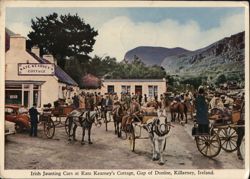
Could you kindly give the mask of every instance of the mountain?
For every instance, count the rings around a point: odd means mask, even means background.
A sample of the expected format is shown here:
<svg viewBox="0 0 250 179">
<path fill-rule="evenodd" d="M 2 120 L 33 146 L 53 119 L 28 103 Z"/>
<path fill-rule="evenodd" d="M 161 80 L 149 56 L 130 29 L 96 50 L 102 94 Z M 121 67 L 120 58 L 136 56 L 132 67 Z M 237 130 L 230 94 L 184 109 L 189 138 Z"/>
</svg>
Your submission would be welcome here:
<svg viewBox="0 0 250 179">
<path fill-rule="evenodd" d="M 165 69 L 167 73 L 174 75 L 178 75 L 183 77 L 190 76 L 204 76 L 212 78 L 221 74 L 234 76 L 235 75 L 244 75 L 244 61 L 245 45 L 244 41 L 245 37 L 245 32 L 241 32 L 236 34 L 229 37 L 224 38 L 204 48 L 195 51 L 184 53 L 184 54 L 167 57 L 164 59 L 161 65 Z"/>
<path fill-rule="evenodd" d="M 171 48 L 157 47 L 145 46 L 141 46 L 130 50 L 126 53 L 124 59 L 129 62 L 131 62 L 137 57 L 143 62 L 147 65 L 151 66 L 156 65 L 161 65 L 162 62 L 165 58 L 170 56 L 185 53 L 190 51 L 187 50 L 182 48 L 176 47 L 178 48 Z"/>
</svg>

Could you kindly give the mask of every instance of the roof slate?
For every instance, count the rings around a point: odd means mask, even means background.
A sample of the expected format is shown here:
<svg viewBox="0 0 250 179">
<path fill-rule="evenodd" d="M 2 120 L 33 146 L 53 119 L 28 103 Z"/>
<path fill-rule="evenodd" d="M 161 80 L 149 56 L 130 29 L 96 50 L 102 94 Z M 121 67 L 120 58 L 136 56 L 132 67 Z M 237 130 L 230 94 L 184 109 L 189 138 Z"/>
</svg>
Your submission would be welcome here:
<svg viewBox="0 0 250 179">
<path fill-rule="evenodd" d="M 55 75 L 59 80 L 61 82 L 71 85 L 78 86 L 78 85 L 64 70 L 59 67 L 60 66 L 55 65 Z M 30 51 L 28 50 L 26 50 L 28 53 L 40 63 L 45 64 L 50 63 L 49 61 L 43 58 L 39 57 Z"/>
</svg>

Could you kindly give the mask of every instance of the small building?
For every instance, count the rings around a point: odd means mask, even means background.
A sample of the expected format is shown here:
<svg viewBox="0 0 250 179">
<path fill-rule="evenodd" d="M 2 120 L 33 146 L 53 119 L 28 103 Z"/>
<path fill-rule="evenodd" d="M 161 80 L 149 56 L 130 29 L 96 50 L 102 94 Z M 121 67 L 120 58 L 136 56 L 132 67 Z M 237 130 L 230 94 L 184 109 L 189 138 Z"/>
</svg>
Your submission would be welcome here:
<svg viewBox="0 0 250 179">
<path fill-rule="evenodd" d="M 25 106 L 29 107 L 36 103 L 38 107 L 42 107 L 43 104 L 52 103 L 59 99 L 65 99 L 71 97 L 73 93 L 79 90 L 78 84 L 64 71 L 58 66 L 57 67 L 56 59 L 54 59 L 52 55 L 45 55 L 42 57 L 40 57 L 40 51 L 38 47 L 33 47 L 31 51 L 26 49 L 26 38 L 14 33 L 7 29 L 6 30 L 6 37 L 5 68 L 5 104 L 16 104 Z"/>
<path fill-rule="evenodd" d="M 165 78 L 161 79 L 105 79 L 102 81 L 101 94 L 110 93 L 117 93 L 118 97 L 120 98 L 122 93 L 136 94 L 140 94 L 144 95 L 145 93 L 148 97 L 152 98 L 156 96 L 160 99 L 160 95 L 166 92 L 167 92 L 167 83 Z"/>
</svg>

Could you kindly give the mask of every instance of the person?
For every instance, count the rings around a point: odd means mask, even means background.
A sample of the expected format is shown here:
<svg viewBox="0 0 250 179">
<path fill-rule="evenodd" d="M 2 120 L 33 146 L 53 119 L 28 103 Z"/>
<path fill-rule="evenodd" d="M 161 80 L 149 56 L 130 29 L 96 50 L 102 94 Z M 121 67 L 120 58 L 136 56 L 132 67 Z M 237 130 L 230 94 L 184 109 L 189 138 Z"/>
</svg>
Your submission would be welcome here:
<svg viewBox="0 0 250 179">
<path fill-rule="evenodd" d="M 74 103 L 73 102 L 71 98 L 67 98 L 66 102 L 68 106 L 70 106 Z"/>
<path fill-rule="evenodd" d="M 136 100 L 136 98 L 132 98 L 132 99 L 129 110 L 128 109 L 129 113 L 129 114 L 123 117 L 122 120 L 122 125 L 121 123 L 122 129 L 126 129 L 125 128 L 126 125 L 131 123 L 133 119 L 136 119 L 130 116 L 132 115 L 132 116 L 136 115 L 138 116 L 141 110 L 139 103 Z"/>
<path fill-rule="evenodd" d="M 73 99 L 73 104 L 75 109 L 79 108 L 79 99 L 77 95 L 76 94 L 75 92 L 74 95 L 72 99 Z"/>
<path fill-rule="evenodd" d="M 197 118 L 198 130 L 200 134 L 208 134 L 209 132 L 209 128 L 208 111 L 208 104 L 206 102 L 205 95 L 205 91 L 203 87 L 201 85 L 198 89 L 198 93 L 196 97 L 195 103 L 196 111 L 197 111 L 196 114 Z"/>
<path fill-rule="evenodd" d="M 37 136 L 37 131 L 38 115 L 39 113 L 36 108 L 36 104 L 34 104 L 29 110 L 30 119 L 31 125 L 30 132 L 30 136 L 38 137 Z"/>
<path fill-rule="evenodd" d="M 85 97 L 83 91 L 79 96 L 79 108 L 81 109 L 85 109 Z"/>
<path fill-rule="evenodd" d="M 108 111 L 112 111 L 113 102 L 109 95 L 106 95 L 106 97 L 103 101 L 102 106 L 103 111 L 104 110 L 105 117 L 107 120 L 108 115 L 107 117 L 108 114 Z"/>
<path fill-rule="evenodd" d="M 240 110 L 241 114 L 240 119 L 237 123 L 237 125 L 241 126 L 241 127 L 237 127 L 236 132 L 238 136 L 236 143 L 237 147 L 237 156 L 239 160 L 243 160 L 243 157 L 241 152 L 240 147 L 242 143 L 243 138 L 245 135 L 245 127 L 242 127 L 243 126 L 245 125 L 245 105 L 244 102 L 241 106 L 241 112 Z"/>
<path fill-rule="evenodd" d="M 142 99 L 143 97 L 141 93 L 139 93 L 138 99 L 140 100 L 138 100 L 140 105 L 142 105 Z"/>
<path fill-rule="evenodd" d="M 144 103 L 147 103 L 147 96 L 148 95 L 144 94 Z"/>
</svg>

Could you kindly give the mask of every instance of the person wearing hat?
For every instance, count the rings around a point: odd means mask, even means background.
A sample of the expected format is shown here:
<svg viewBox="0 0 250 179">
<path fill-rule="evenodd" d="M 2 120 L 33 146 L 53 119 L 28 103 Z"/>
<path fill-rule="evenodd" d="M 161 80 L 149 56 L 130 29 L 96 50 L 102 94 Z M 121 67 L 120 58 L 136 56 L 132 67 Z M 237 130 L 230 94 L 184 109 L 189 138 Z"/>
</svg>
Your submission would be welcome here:
<svg viewBox="0 0 250 179">
<path fill-rule="evenodd" d="M 31 136 L 37 137 L 37 132 L 38 116 L 39 113 L 36 108 L 36 104 L 32 104 L 34 105 L 29 109 L 30 121 L 31 122 L 30 135 Z"/>
<path fill-rule="evenodd" d="M 129 114 L 125 116 L 122 118 L 122 122 L 121 125 L 122 129 L 125 129 L 126 125 L 131 123 L 134 118 L 134 117 L 139 115 L 141 109 L 139 103 L 137 102 L 135 97 L 133 98 L 132 99 L 132 100 L 130 104 L 130 107 L 128 111 L 129 111 Z"/>
<path fill-rule="evenodd" d="M 209 132 L 209 128 L 208 111 L 208 104 L 206 102 L 205 95 L 205 91 L 203 87 L 201 85 L 198 89 L 198 93 L 196 97 L 195 103 L 196 111 L 197 111 L 196 114 L 197 118 L 198 130 L 200 134 L 208 134 Z"/>
</svg>

